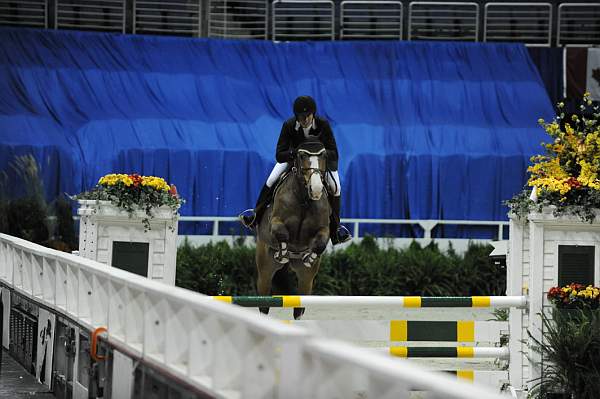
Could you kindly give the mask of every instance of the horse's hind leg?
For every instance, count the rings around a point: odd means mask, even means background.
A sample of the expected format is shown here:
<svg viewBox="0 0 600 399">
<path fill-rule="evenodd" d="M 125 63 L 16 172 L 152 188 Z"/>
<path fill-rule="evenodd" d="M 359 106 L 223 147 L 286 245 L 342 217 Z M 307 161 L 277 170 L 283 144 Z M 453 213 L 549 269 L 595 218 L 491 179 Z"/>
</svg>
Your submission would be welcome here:
<svg viewBox="0 0 600 399">
<path fill-rule="evenodd" d="M 271 294 L 272 278 L 275 272 L 275 268 L 273 266 L 273 260 L 269 255 L 268 247 L 263 241 L 258 241 L 256 247 L 257 280 L 257 294 L 261 296 L 267 296 Z M 259 307 L 260 313 L 269 314 L 269 307 Z"/>
<path fill-rule="evenodd" d="M 298 282 L 298 295 L 310 295 L 312 291 L 314 279 L 318 271 L 320 264 L 320 256 L 312 265 L 310 268 L 302 267 L 297 268 L 296 271 Z M 300 319 L 305 312 L 305 308 L 294 308 L 293 314 L 295 319 Z"/>
</svg>

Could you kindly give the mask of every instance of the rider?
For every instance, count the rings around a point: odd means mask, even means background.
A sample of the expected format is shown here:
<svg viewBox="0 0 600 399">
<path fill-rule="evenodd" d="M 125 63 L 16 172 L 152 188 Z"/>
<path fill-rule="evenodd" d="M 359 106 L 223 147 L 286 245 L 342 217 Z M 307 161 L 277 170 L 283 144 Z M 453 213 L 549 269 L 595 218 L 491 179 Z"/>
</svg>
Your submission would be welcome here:
<svg viewBox="0 0 600 399">
<path fill-rule="evenodd" d="M 293 106 L 294 116 L 283 123 L 276 149 L 276 158 L 277 162 L 261 191 L 254 210 L 244 211 L 240 216 L 242 223 L 249 228 L 254 229 L 271 200 L 275 184 L 281 175 L 288 168 L 288 163 L 293 161 L 295 155 L 294 151 L 300 144 L 309 139 L 317 139 L 322 142 L 327 152 L 327 167 L 331 173 L 327 173 L 327 182 L 332 191 L 333 195 L 329 197 L 332 210 L 330 221 L 330 237 L 333 245 L 351 240 L 351 235 L 345 227 L 340 225 L 340 204 L 341 189 L 338 171 L 338 154 L 336 142 L 331 128 L 328 121 L 316 115 L 316 104 L 313 98 L 309 96 L 299 96 L 294 102 Z"/>
</svg>

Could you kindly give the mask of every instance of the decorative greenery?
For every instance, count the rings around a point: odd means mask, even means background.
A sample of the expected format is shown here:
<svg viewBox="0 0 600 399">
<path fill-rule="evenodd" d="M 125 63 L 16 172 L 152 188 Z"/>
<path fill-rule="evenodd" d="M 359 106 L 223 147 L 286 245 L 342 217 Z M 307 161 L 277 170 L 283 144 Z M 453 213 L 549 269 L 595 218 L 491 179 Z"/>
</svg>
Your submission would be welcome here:
<svg viewBox="0 0 600 399">
<path fill-rule="evenodd" d="M 504 295 L 506 287 L 506 270 L 490 262 L 489 255 L 493 248 L 488 245 L 471 244 L 464 255 L 460 256 L 453 251 L 443 252 L 434 244 L 424 247 L 416 243 L 405 249 L 380 249 L 372 237 L 365 237 L 360 244 L 353 244 L 344 249 L 325 254 L 322 259 L 321 268 L 316 278 L 313 294 L 318 295 L 412 295 L 437 296 Z M 193 247 L 186 243 L 178 248 L 176 285 L 210 295 L 255 295 L 256 268 L 254 259 L 255 249 L 239 245 L 230 246 L 224 242 Z M 294 272 L 285 270 L 274 277 L 274 294 L 293 293 L 291 289 L 296 286 Z"/>
<path fill-rule="evenodd" d="M 48 247 L 67 252 L 77 249 L 78 245 L 78 240 L 76 236 L 71 203 L 62 196 L 57 197 L 54 201 L 47 203 L 44 196 L 44 189 L 42 181 L 39 175 L 39 167 L 34 157 L 30 154 L 16 157 L 8 164 L 13 173 L 20 181 L 16 184 L 23 189 L 23 196 L 11 199 L 7 197 L 9 180 L 7 171 L 0 171 L 0 232 L 5 233 L 31 241 Z"/>
<path fill-rule="evenodd" d="M 571 399 L 588 399 L 597 398 L 600 391 L 600 310 L 592 310 L 584 304 L 581 308 L 570 309 L 553 308 L 551 316 L 542 312 L 543 329 L 542 334 L 542 343 L 530 335 L 535 343 L 534 350 L 541 354 L 543 361 L 541 378 L 535 384 L 530 393 L 530 397 L 545 399 L 558 396 Z"/>
<path fill-rule="evenodd" d="M 506 203 L 518 217 L 524 217 L 532 210 L 541 211 L 543 207 L 554 206 L 554 215 L 572 214 L 592 223 L 596 215 L 595 211 L 600 207 L 600 181 L 598 175 L 600 171 L 600 114 L 598 106 L 593 106 L 589 93 L 585 93 L 579 108 L 581 115 L 574 114 L 569 118 L 565 117 L 563 102 L 557 105 L 560 114 L 550 122 L 539 119 L 539 123 L 553 140 L 549 143 L 542 143 L 547 155 L 538 155 L 531 158 L 533 165 L 528 168 L 530 175 L 528 186 L 533 187 L 535 200 L 530 200 L 528 189 L 520 193 Z"/>
<path fill-rule="evenodd" d="M 600 289 L 591 285 L 586 286 L 573 283 L 564 287 L 552 287 L 548 292 L 547 296 L 550 301 L 556 308 L 563 309 L 598 309 L 600 304 Z"/>
<path fill-rule="evenodd" d="M 126 211 L 131 215 L 137 210 L 141 209 L 145 211 L 146 217 L 141 220 L 146 230 L 150 230 L 150 221 L 153 217 L 152 210 L 157 207 L 166 206 L 170 207 L 174 217 L 179 208 L 185 201 L 179 197 L 175 184 L 170 185 L 163 179 L 159 177 L 149 176 L 142 176 L 135 174 L 109 174 L 100 178 L 98 184 L 91 190 L 80 194 L 73 197 L 73 199 L 86 200 L 101 200 L 110 201 L 113 205 Z"/>
</svg>

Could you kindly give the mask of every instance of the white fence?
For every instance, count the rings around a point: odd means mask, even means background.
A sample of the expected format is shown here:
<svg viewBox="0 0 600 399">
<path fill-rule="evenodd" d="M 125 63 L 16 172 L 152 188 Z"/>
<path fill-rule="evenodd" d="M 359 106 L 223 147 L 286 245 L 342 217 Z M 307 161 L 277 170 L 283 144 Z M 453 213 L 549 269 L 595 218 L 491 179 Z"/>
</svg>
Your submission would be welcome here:
<svg viewBox="0 0 600 399">
<path fill-rule="evenodd" d="M 463 238 L 454 238 L 450 237 L 436 238 L 435 229 L 446 226 L 469 227 L 487 227 L 495 231 L 493 239 L 502 240 L 509 225 L 509 221 L 465 220 L 432 220 L 410 219 L 376 219 L 342 218 L 341 222 L 350 228 L 353 238 L 351 242 L 358 243 L 362 238 L 365 227 L 370 225 L 403 226 L 416 226 L 417 233 L 421 232 L 417 238 L 385 236 L 377 239 L 379 245 L 384 248 L 389 246 L 398 247 L 405 247 L 415 241 L 424 246 L 435 240 L 441 250 L 446 250 L 450 245 L 459 253 L 464 252 L 470 243 L 488 243 L 491 239 Z M 243 228 L 240 224 L 234 232 L 222 232 L 223 223 L 239 222 L 237 217 L 215 216 L 180 216 L 179 223 L 201 222 L 212 223 L 211 233 L 202 235 L 182 235 L 183 225 L 179 227 L 180 234 L 179 238 L 180 242 L 187 238 L 190 243 L 197 245 L 203 244 L 213 241 L 228 241 L 232 242 L 238 237 L 236 233 L 246 234 L 251 236 L 252 232 Z M 349 242 L 340 246 L 350 245 Z"/>
<path fill-rule="evenodd" d="M 349 345 L 312 336 L 304 329 L 287 325 L 249 310 L 218 302 L 209 297 L 182 289 L 168 286 L 86 259 L 47 248 L 0 233 L 0 287 L 17 292 L 61 317 L 73 320 L 86 330 L 92 331 L 99 327 L 108 327 L 108 344 L 135 359 L 142 359 L 164 375 L 183 380 L 197 391 L 224 398 L 331 398 L 335 397 L 390 398 L 405 398 L 416 387 L 430 392 L 428 398 L 500 398 L 499 394 L 441 375 L 431 373 L 397 360 L 387 358 Z M 129 397 L 114 395 L 120 384 L 113 386 L 113 397 Z M 123 372 L 116 367 L 113 376 Z"/>
</svg>

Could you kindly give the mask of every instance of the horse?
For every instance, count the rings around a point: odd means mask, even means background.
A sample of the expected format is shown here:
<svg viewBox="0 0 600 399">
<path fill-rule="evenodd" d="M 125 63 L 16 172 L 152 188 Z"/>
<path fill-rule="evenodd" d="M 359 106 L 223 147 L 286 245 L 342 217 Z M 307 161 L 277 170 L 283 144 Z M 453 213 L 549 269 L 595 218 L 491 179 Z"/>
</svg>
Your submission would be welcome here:
<svg viewBox="0 0 600 399">
<path fill-rule="evenodd" d="M 326 150 L 320 141 L 307 141 L 297 148 L 292 167 L 281 179 L 275 191 L 272 206 L 268 207 L 258 224 L 256 248 L 256 263 L 258 272 L 257 285 L 258 295 L 267 296 L 271 294 L 272 280 L 275 272 L 285 267 L 289 267 L 296 273 L 298 284 L 298 295 L 311 295 L 314 279 L 318 272 L 322 255 L 329 240 L 329 220 L 331 212 L 325 180 L 326 170 Z M 294 308 L 294 318 L 298 319 L 304 314 L 304 308 Z M 269 307 L 259 308 L 262 313 L 268 314 Z"/>
</svg>

